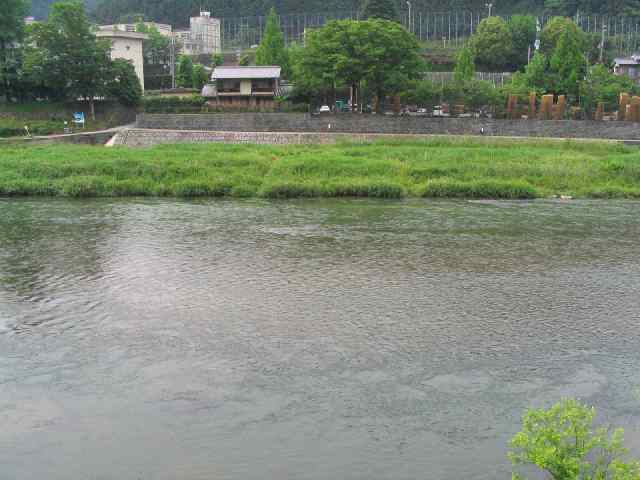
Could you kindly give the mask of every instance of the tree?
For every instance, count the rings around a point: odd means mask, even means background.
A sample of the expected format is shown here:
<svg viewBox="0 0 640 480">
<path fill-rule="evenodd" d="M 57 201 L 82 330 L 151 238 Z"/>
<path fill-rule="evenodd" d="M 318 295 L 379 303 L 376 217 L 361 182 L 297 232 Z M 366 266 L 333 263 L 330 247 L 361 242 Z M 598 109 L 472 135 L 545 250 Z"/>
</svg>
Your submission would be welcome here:
<svg viewBox="0 0 640 480">
<path fill-rule="evenodd" d="M 127 106 L 135 106 L 139 104 L 142 96 L 142 89 L 134 67 L 130 61 L 122 59 L 116 59 L 112 61 L 109 71 L 109 76 L 106 87 L 106 96 L 116 100 L 120 103 Z"/>
<path fill-rule="evenodd" d="M 20 62 L 20 49 L 16 47 L 22 41 L 24 33 L 24 17 L 28 10 L 28 8 L 25 0 L 2 0 L 0 10 L 3 12 L 0 16 L 0 95 L 5 95 L 9 101 L 16 88 L 19 74 Z"/>
<path fill-rule="evenodd" d="M 570 30 L 565 30 L 561 36 L 550 60 L 550 68 L 556 79 L 556 92 L 574 95 L 576 98 L 579 94 L 579 88 L 580 82 L 584 79 L 586 72 L 586 59 L 576 36 L 571 33 Z"/>
<path fill-rule="evenodd" d="M 469 48 L 462 48 L 458 54 L 454 74 L 454 80 L 457 82 L 462 82 L 471 80 L 475 78 L 475 72 L 476 74 L 473 51 Z"/>
<path fill-rule="evenodd" d="M 186 55 L 181 55 L 178 62 L 177 69 L 176 82 L 179 87 L 184 87 L 189 88 L 192 86 L 193 72 L 193 63 L 190 56 Z"/>
<path fill-rule="evenodd" d="M 596 416 L 595 408 L 587 406 L 574 399 L 566 399 L 556 404 L 547 410 L 543 409 L 529 410 L 524 417 L 522 430 L 513 437 L 509 456 L 514 466 L 533 465 L 544 471 L 554 480 L 588 479 L 593 480 L 634 480 L 640 478 L 640 461 L 623 462 L 622 458 L 628 452 L 623 445 L 624 430 L 618 428 L 610 435 L 606 428 L 595 428 L 593 424 Z M 515 472 L 514 479 L 523 477 Z"/>
<path fill-rule="evenodd" d="M 575 0 L 545 0 L 544 3 L 545 9 L 554 15 L 569 17 L 575 15 L 578 9 L 578 2 Z"/>
<path fill-rule="evenodd" d="M 524 76 L 525 82 L 529 91 L 533 90 L 539 93 L 544 93 L 553 90 L 553 82 L 548 72 L 549 66 L 548 60 L 544 53 L 537 51 L 534 55 L 530 63 L 526 68 Z"/>
<path fill-rule="evenodd" d="M 256 65 L 276 65 L 281 67 L 283 72 L 283 76 L 288 77 L 290 73 L 288 56 L 285 44 L 284 36 L 280 28 L 279 20 L 275 8 L 272 8 L 268 14 L 264 35 L 256 52 Z"/>
<path fill-rule="evenodd" d="M 215 53 L 213 54 L 212 55 L 212 67 L 214 68 L 218 66 L 220 66 L 224 64 L 224 55 L 220 53 Z"/>
<path fill-rule="evenodd" d="M 105 94 L 105 79 L 109 77 L 109 70 L 111 63 L 109 56 L 111 46 L 109 40 L 98 40 L 92 32 L 82 3 L 76 1 L 55 3 L 47 22 L 34 25 L 27 42 L 25 50 L 25 69 L 33 83 L 46 86 L 53 95 L 66 99 L 84 98 L 90 105 L 92 118 L 95 119 L 94 100 Z"/>
<path fill-rule="evenodd" d="M 617 106 L 619 99 L 619 94 L 623 92 L 634 94 L 638 93 L 638 87 L 631 78 L 626 75 L 616 75 L 611 72 L 603 65 L 596 65 L 590 69 L 585 80 L 580 84 L 580 91 L 582 104 L 587 112 L 593 112 L 597 106 L 598 102 L 603 102 L 611 108 Z"/>
<path fill-rule="evenodd" d="M 417 39 L 398 23 L 385 20 L 374 19 L 363 21 L 344 20 L 329 22 L 325 27 L 308 33 L 306 44 L 296 68 L 296 81 L 300 81 L 326 92 L 338 86 L 348 86 L 356 90 L 363 83 L 381 101 L 388 95 L 398 94 L 405 90 L 410 80 L 419 78 L 426 68 Z"/>
<path fill-rule="evenodd" d="M 540 38 L 541 42 L 540 49 L 545 55 L 550 56 L 557 46 L 560 38 L 565 31 L 569 32 L 570 35 L 574 37 L 574 41 L 579 45 L 581 49 L 585 50 L 587 41 L 585 33 L 569 18 L 559 17 L 553 17 L 547 24 L 543 30 Z"/>
<path fill-rule="evenodd" d="M 245 53 L 243 54 L 242 54 L 238 62 L 239 66 L 249 66 L 251 63 L 251 58 L 250 54 L 246 53 Z"/>
<path fill-rule="evenodd" d="M 143 52 L 144 62 L 148 64 L 168 64 L 171 54 L 171 39 L 161 34 L 157 28 L 153 25 L 149 26 L 141 22 L 136 25 L 136 31 L 138 32 L 147 34 L 148 38 L 143 43 Z"/>
<path fill-rule="evenodd" d="M 440 86 L 428 80 L 418 80 L 416 81 L 411 81 L 406 91 L 402 95 L 403 102 L 416 105 L 422 107 L 431 107 L 438 102 L 442 94 L 442 90 Z"/>
<path fill-rule="evenodd" d="M 199 64 L 193 65 L 192 76 L 192 85 L 194 89 L 201 90 L 208 80 L 208 75 L 203 65 Z"/>
<path fill-rule="evenodd" d="M 393 0 L 364 0 L 360 14 L 360 17 L 365 20 L 375 18 L 396 21 L 399 19 L 399 13 L 396 4 Z"/>
<path fill-rule="evenodd" d="M 476 59 L 476 63 L 492 71 L 503 71 L 508 68 L 510 61 L 513 57 L 513 47 L 511 33 L 507 24 L 501 17 L 493 16 L 483 20 L 478 26 L 476 33 L 471 39 L 471 48 Z"/>
<path fill-rule="evenodd" d="M 536 17 L 520 15 L 513 15 L 507 23 L 511 35 L 512 53 L 511 65 L 513 69 L 519 70 L 526 66 L 528 62 L 529 48 L 533 53 L 533 48 L 536 38 Z"/>
</svg>

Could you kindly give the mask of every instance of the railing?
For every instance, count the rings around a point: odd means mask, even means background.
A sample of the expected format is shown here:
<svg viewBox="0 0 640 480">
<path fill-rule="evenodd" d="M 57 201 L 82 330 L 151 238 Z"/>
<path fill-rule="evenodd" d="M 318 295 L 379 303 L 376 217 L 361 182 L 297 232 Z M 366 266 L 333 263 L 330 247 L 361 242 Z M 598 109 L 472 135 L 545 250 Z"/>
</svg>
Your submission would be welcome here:
<svg viewBox="0 0 640 480">
<path fill-rule="evenodd" d="M 510 82 L 513 74 L 509 72 L 476 72 L 476 79 L 490 82 L 496 86 L 503 86 Z M 441 84 L 452 83 L 454 80 L 454 72 L 428 72 L 424 74 L 424 79 L 432 82 Z"/>
<path fill-rule="evenodd" d="M 477 12 L 461 11 L 440 13 L 416 8 L 409 17 L 407 9 L 402 12 L 401 20 L 405 27 L 416 35 L 421 42 L 427 43 L 427 48 L 458 48 L 466 44 L 470 36 L 476 32 L 478 24 L 487 16 L 487 11 Z M 640 47 L 640 18 L 623 16 L 589 15 L 576 15 L 573 20 L 588 33 L 601 34 L 604 28 L 606 41 L 613 49 L 616 55 L 629 55 L 636 52 Z M 266 24 L 266 17 L 261 16 L 253 17 L 225 17 L 221 19 L 221 35 L 224 50 L 244 49 L 259 44 Z M 358 12 L 335 12 L 327 14 L 317 14 L 305 13 L 280 16 L 280 25 L 287 43 L 303 42 L 305 31 L 325 25 L 329 21 L 339 19 L 358 19 Z M 537 19 L 542 27 L 553 17 L 541 14 Z M 508 20 L 511 15 L 499 15 Z"/>
</svg>

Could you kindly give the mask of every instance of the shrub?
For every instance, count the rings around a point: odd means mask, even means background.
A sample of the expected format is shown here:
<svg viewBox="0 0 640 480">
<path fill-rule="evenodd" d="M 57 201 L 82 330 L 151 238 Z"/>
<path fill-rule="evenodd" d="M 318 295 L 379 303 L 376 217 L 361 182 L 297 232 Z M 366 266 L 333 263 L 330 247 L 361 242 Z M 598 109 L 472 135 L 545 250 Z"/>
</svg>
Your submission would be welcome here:
<svg viewBox="0 0 640 480">
<path fill-rule="evenodd" d="M 149 113 L 196 113 L 201 111 L 206 101 L 206 99 L 200 95 L 195 94 L 189 97 L 173 96 L 159 96 L 145 97 L 143 100 L 142 105 L 144 112 Z"/>
<path fill-rule="evenodd" d="M 64 125 L 62 121 L 49 121 L 39 120 L 35 121 L 25 120 L 20 120 L 12 118 L 0 118 L 0 137 L 10 137 L 25 136 L 26 132 L 24 128 L 27 125 L 31 134 L 34 135 L 49 135 L 55 133 L 59 133 L 63 131 Z"/>
<path fill-rule="evenodd" d="M 640 478 L 640 461 L 623 462 L 622 458 L 629 452 L 623 446 L 623 429 L 617 429 L 610 434 L 607 428 L 595 428 L 593 424 L 596 416 L 595 408 L 587 406 L 574 399 L 565 399 L 548 409 L 537 409 L 529 410 L 524 417 L 522 430 L 513 437 L 509 456 L 514 466 L 525 465 L 536 466 L 547 473 L 554 480 L 580 479 L 629 480 Z M 513 479 L 524 478 L 517 473 L 514 473 Z"/>
<path fill-rule="evenodd" d="M 422 191 L 421 196 L 432 198 L 474 198 L 497 199 L 532 199 L 537 197 L 537 193 L 534 187 L 525 182 L 517 180 L 511 181 L 493 180 L 460 181 L 447 178 L 442 178 L 429 181 Z"/>
</svg>

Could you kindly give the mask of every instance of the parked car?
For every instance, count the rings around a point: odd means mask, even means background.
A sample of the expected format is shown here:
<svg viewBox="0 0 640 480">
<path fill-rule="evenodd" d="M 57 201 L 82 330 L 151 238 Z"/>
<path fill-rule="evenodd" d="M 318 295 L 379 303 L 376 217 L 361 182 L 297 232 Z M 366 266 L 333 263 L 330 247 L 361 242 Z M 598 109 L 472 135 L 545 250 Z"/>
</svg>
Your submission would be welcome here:
<svg viewBox="0 0 640 480">
<path fill-rule="evenodd" d="M 320 113 L 330 113 L 331 111 L 330 107 L 327 105 L 322 105 L 319 110 Z"/>
<path fill-rule="evenodd" d="M 450 116 L 447 108 L 443 106 L 437 105 L 438 106 L 434 106 L 433 112 L 433 116 L 436 117 L 448 117 Z"/>
</svg>

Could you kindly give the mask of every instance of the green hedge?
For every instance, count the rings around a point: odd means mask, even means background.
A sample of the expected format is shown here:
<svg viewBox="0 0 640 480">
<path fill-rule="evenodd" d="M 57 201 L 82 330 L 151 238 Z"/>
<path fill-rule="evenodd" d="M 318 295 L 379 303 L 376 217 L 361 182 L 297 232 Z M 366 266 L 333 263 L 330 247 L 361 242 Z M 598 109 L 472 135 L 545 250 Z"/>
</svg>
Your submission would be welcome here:
<svg viewBox="0 0 640 480">
<path fill-rule="evenodd" d="M 34 121 L 26 120 L 22 121 L 11 118 L 0 118 L 0 137 L 9 137 L 26 136 L 25 125 L 27 125 L 31 134 L 34 135 L 49 135 L 55 133 L 63 132 L 64 126 L 61 121 Z"/>
<path fill-rule="evenodd" d="M 193 95 L 188 97 L 174 96 L 153 96 L 145 97 L 142 104 L 143 110 L 148 113 L 197 113 L 201 112 L 206 102 L 205 98 L 199 95 Z"/>
<path fill-rule="evenodd" d="M 264 109 L 247 107 L 245 108 L 229 108 L 210 106 L 206 106 L 206 98 L 196 94 L 189 96 L 174 96 L 148 95 L 144 97 L 142 105 L 143 111 L 147 113 L 172 113 L 176 114 L 185 113 L 214 113 L 231 112 L 235 113 L 264 111 Z M 308 104 L 294 104 L 287 102 L 276 102 L 276 106 L 271 110 L 279 112 L 286 112 L 291 113 L 295 112 L 304 113 L 308 112 L 309 108 Z"/>
</svg>

